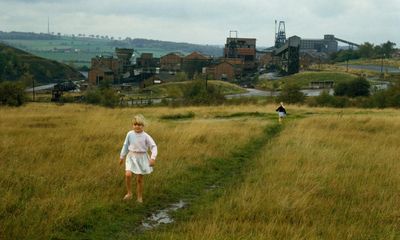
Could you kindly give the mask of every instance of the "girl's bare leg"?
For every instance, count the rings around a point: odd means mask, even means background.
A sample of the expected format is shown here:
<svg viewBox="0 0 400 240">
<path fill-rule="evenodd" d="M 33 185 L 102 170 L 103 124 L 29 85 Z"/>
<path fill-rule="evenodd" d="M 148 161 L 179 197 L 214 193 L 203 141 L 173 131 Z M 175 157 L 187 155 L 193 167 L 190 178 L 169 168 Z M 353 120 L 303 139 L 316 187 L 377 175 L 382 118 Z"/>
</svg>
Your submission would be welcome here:
<svg viewBox="0 0 400 240">
<path fill-rule="evenodd" d="M 137 192 L 136 190 L 137 196 L 137 202 L 143 202 L 143 195 L 142 197 L 143 191 L 143 175 L 139 174 L 137 174 L 136 177 L 137 184 L 136 188 Z"/>
<path fill-rule="evenodd" d="M 132 198 L 132 189 L 131 184 L 132 176 L 132 172 L 128 171 L 126 171 L 125 174 L 125 178 L 127 193 L 124 198 L 124 200 L 127 200 Z"/>
</svg>

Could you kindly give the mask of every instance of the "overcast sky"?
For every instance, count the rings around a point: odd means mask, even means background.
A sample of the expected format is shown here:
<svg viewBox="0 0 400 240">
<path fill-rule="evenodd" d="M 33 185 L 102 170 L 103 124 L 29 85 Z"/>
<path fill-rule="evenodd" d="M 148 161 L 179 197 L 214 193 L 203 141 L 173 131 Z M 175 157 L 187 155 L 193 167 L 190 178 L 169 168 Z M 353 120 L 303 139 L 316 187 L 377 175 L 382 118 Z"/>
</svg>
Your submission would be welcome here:
<svg viewBox="0 0 400 240">
<path fill-rule="evenodd" d="M 238 37 L 257 38 L 257 46 L 270 46 L 274 44 L 275 21 L 285 21 L 287 37 L 296 35 L 302 38 L 315 39 L 323 38 L 323 34 L 333 34 L 339 38 L 358 43 L 368 42 L 378 45 L 389 40 L 396 43 L 396 47 L 400 48 L 400 0 L 107 0 L 0 0 L 0 31 L 7 31 L 47 32 L 48 16 L 50 20 L 50 32 L 66 34 L 95 34 L 119 37 L 144 38 L 168 41 L 223 45 L 229 35 L 230 30 L 238 30 Z"/>
</svg>

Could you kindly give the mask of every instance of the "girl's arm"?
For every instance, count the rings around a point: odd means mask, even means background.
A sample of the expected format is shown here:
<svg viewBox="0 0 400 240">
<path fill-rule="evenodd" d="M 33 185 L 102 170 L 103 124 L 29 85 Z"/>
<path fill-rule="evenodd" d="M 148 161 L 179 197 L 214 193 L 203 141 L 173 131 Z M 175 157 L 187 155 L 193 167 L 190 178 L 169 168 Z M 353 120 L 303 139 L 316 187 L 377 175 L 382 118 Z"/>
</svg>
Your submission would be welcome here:
<svg viewBox="0 0 400 240">
<path fill-rule="evenodd" d="M 129 151 L 128 146 L 129 148 L 129 131 L 126 137 L 120 153 L 120 159 L 124 159 L 127 154 Z"/>
<path fill-rule="evenodd" d="M 147 134 L 146 143 L 147 147 L 150 148 L 151 154 L 151 160 L 155 160 L 157 156 L 158 152 L 157 146 L 155 142 L 151 136 Z"/>
</svg>

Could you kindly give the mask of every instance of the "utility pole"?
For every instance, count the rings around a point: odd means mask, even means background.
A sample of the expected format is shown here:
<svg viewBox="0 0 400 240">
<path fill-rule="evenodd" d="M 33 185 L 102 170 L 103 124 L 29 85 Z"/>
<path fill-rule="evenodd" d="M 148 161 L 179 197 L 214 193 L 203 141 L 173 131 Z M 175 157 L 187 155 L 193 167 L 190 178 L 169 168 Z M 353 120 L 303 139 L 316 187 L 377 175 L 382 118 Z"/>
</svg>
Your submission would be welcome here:
<svg viewBox="0 0 400 240">
<path fill-rule="evenodd" d="M 205 83 L 206 91 L 208 90 L 208 74 L 206 73 Z"/>
<path fill-rule="evenodd" d="M 33 77 L 32 78 L 32 95 L 33 103 L 35 100 L 35 81 Z"/>
<path fill-rule="evenodd" d="M 321 57 L 319 55 L 318 59 L 319 65 L 319 70 L 321 70 Z"/>
<path fill-rule="evenodd" d="M 383 62 L 385 55 L 386 54 L 383 54 L 381 60 L 381 75 L 383 75 Z"/>
</svg>

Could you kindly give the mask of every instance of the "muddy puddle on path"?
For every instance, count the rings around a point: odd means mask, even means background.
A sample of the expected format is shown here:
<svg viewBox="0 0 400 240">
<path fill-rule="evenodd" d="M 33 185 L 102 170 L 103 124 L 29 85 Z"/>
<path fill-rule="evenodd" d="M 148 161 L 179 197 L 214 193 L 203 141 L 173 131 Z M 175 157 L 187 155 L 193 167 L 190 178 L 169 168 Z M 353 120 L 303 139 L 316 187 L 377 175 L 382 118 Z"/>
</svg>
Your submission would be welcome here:
<svg viewBox="0 0 400 240">
<path fill-rule="evenodd" d="M 172 204 L 168 207 L 164 209 L 156 211 L 155 213 L 151 214 L 151 216 L 142 221 L 142 223 L 140 229 L 143 231 L 151 230 L 155 228 L 156 228 L 162 224 L 169 224 L 174 222 L 174 219 L 170 216 L 171 213 L 183 208 L 187 205 L 187 202 L 180 200 L 179 202 Z"/>
<path fill-rule="evenodd" d="M 139 228 L 140 231 L 147 231 L 152 230 L 158 227 L 163 224 L 170 224 L 174 222 L 174 220 L 171 216 L 171 213 L 175 212 L 188 206 L 188 201 L 180 200 L 179 202 L 171 204 L 167 208 L 160 210 L 158 210 L 142 221 L 141 225 Z M 205 189 L 206 192 L 215 190 L 215 189 L 219 188 L 219 186 L 214 184 L 209 186 Z"/>
</svg>

